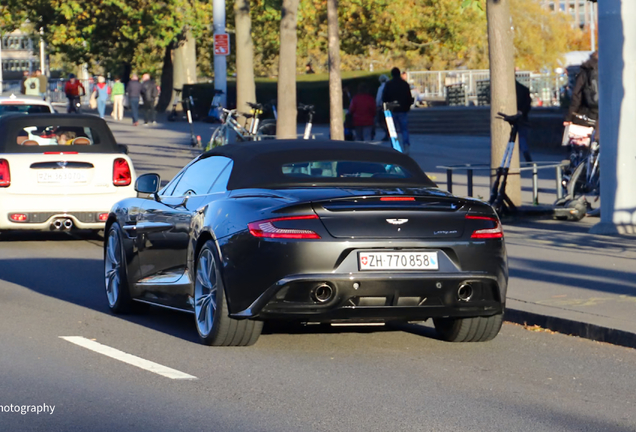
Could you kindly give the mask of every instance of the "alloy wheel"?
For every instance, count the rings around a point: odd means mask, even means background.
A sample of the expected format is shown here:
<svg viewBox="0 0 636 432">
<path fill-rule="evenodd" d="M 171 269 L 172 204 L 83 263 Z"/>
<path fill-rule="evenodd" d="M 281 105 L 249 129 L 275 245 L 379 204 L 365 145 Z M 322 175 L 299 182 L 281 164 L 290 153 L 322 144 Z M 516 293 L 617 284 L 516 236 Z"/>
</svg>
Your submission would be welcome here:
<svg viewBox="0 0 636 432">
<path fill-rule="evenodd" d="M 121 274 L 120 269 L 122 260 L 121 251 L 121 247 L 119 237 L 115 230 L 111 230 L 108 237 L 105 258 L 105 284 L 108 301 L 110 306 L 114 307 L 118 299 L 119 295 L 121 280 L 120 281 Z"/>
<path fill-rule="evenodd" d="M 204 337 L 208 336 L 212 331 L 217 307 L 217 277 L 215 260 L 210 250 L 204 249 L 199 256 L 197 267 L 197 271 L 195 285 L 195 308 L 196 320 L 199 332 Z"/>
</svg>

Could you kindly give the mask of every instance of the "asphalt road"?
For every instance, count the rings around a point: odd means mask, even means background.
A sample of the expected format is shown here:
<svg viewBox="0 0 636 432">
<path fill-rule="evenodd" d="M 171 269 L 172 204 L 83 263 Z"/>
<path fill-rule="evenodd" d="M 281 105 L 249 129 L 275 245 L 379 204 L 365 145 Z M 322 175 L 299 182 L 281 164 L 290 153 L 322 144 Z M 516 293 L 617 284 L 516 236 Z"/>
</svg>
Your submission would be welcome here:
<svg viewBox="0 0 636 432">
<path fill-rule="evenodd" d="M 385 327 L 270 327 L 253 348 L 210 348 L 198 344 L 192 315 L 154 309 L 141 316 L 113 316 L 108 310 L 104 291 L 101 238 L 51 234 L 3 234 L 0 244 L 0 408 L 9 405 L 55 405 L 53 414 L 0 413 L 0 431 L 164 431 L 199 430 L 230 431 L 636 431 L 636 351 L 556 334 L 530 331 L 507 323 L 493 342 L 476 344 L 450 344 L 437 340 L 431 328 L 412 325 Z M 171 176 L 188 156 L 188 148 L 144 142 L 130 151 L 142 172 L 157 169 Z M 78 336 L 147 360 L 196 377 L 188 380 L 171 379 L 61 339 L 61 337 Z M 131 131 L 128 141 L 137 140 Z"/>
</svg>

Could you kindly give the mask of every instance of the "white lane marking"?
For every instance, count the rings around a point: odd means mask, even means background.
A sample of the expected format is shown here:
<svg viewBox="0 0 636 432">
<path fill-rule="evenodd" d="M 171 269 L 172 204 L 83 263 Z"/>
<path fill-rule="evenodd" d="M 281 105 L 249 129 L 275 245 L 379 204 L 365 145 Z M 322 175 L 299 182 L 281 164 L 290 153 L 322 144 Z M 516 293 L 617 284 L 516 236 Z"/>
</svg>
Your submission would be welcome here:
<svg viewBox="0 0 636 432">
<path fill-rule="evenodd" d="M 82 337 L 76 336 L 60 336 L 60 338 L 77 345 L 112 358 L 171 379 L 180 379 L 193 380 L 198 378 L 188 374 L 136 356 Z"/>
</svg>

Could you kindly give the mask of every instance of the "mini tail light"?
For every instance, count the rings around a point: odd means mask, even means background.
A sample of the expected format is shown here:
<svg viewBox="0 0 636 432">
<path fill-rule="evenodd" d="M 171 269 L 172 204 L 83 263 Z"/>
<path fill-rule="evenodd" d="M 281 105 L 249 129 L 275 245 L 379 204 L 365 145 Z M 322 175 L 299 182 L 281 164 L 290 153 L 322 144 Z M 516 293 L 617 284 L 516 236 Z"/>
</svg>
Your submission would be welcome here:
<svg viewBox="0 0 636 432">
<path fill-rule="evenodd" d="M 98 216 L 98 220 L 101 221 L 106 221 L 108 218 L 108 213 L 100 213 Z"/>
<path fill-rule="evenodd" d="M 126 159 L 122 158 L 118 158 L 114 160 L 113 171 L 113 184 L 116 186 L 129 186 L 131 183 L 131 171 L 128 163 Z"/>
<path fill-rule="evenodd" d="M 22 214 L 19 213 L 15 214 L 10 214 L 9 218 L 10 218 L 11 221 L 16 222 L 26 222 L 28 218 L 26 214 Z"/>
<path fill-rule="evenodd" d="M 413 197 L 382 197 L 381 196 L 380 201 L 415 201 L 415 198 Z"/>
<path fill-rule="evenodd" d="M 44 152 L 45 155 L 75 155 L 80 153 L 72 151 L 68 151 L 66 152 Z M 41 136 L 44 138 L 45 138 L 45 136 Z"/>
<path fill-rule="evenodd" d="M 472 220 L 481 220 L 491 222 L 494 226 L 494 227 L 479 229 L 474 231 L 471 236 L 472 239 L 492 239 L 503 238 L 503 229 L 497 217 L 469 215 L 466 215 L 465 219 Z"/>
<path fill-rule="evenodd" d="M 249 233 L 258 238 L 294 239 L 321 239 L 320 235 L 311 230 L 295 229 L 279 228 L 274 225 L 275 222 L 313 219 L 319 219 L 318 215 L 305 215 L 301 216 L 293 216 L 269 219 L 250 223 L 248 225 Z"/>
<path fill-rule="evenodd" d="M 0 187 L 6 187 L 10 186 L 11 182 L 10 170 L 8 161 L 4 159 L 0 159 Z"/>
</svg>

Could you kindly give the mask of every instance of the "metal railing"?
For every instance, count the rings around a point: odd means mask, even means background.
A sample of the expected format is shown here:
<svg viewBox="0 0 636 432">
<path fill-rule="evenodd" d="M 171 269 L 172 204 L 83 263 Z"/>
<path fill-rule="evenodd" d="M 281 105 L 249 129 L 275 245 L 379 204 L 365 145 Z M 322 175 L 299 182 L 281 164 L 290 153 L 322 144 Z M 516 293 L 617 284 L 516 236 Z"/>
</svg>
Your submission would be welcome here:
<svg viewBox="0 0 636 432">
<path fill-rule="evenodd" d="M 446 98 L 448 86 L 460 84 L 464 86 L 467 101 L 476 101 L 479 91 L 479 83 L 490 81 L 490 70 L 452 70 L 450 71 L 415 71 L 407 72 L 407 80 L 414 88 L 420 98 Z M 519 82 L 530 88 L 531 92 L 547 106 L 560 104 L 560 88 L 567 84 L 567 76 L 556 74 L 540 74 L 527 71 L 518 71 L 515 76 Z"/>
<path fill-rule="evenodd" d="M 563 188 L 562 184 L 563 176 L 563 168 L 568 164 L 561 162 L 562 163 L 542 162 L 532 162 L 530 163 L 522 163 L 518 170 L 511 170 L 509 174 L 519 174 L 524 171 L 532 171 L 532 196 L 534 206 L 539 204 L 538 170 L 543 169 L 554 168 L 556 173 L 556 200 L 563 199 Z M 437 169 L 446 169 L 446 179 L 448 192 L 453 193 L 453 171 L 466 171 L 467 177 L 467 197 L 474 197 L 474 171 L 489 171 L 492 176 L 497 170 L 497 168 L 492 168 L 486 164 L 460 164 L 462 165 L 437 166 Z"/>
</svg>

